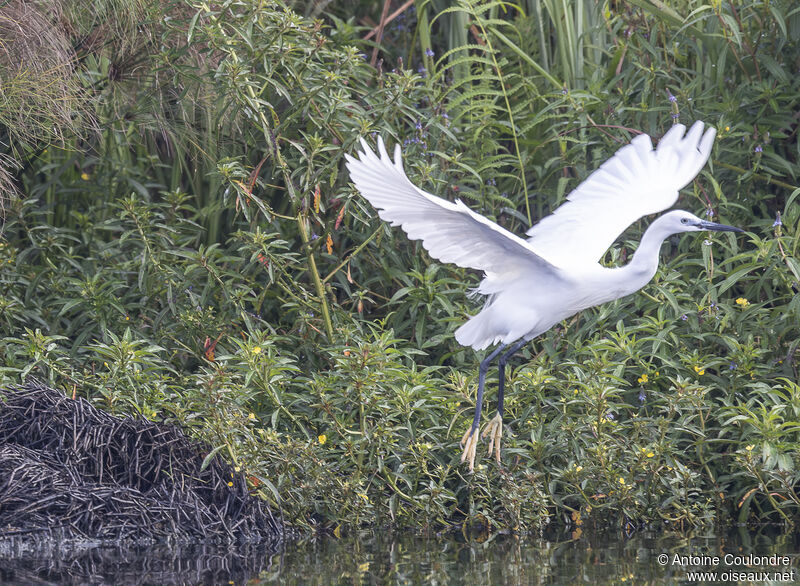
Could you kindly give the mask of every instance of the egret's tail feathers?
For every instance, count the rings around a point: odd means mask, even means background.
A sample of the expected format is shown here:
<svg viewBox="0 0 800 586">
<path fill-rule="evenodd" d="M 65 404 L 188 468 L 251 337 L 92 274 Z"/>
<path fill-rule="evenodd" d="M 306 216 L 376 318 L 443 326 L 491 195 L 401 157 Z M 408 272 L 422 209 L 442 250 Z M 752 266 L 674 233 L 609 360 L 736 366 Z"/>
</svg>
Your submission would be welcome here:
<svg viewBox="0 0 800 586">
<path fill-rule="evenodd" d="M 463 346 L 469 346 L 477 350 L 481 350 L 492 344 L 502 336 L 497 334 L 490 318 L 487 309 L 484 310 L 472 317 L 455 331 L 455 339 Z"/>
</svg>

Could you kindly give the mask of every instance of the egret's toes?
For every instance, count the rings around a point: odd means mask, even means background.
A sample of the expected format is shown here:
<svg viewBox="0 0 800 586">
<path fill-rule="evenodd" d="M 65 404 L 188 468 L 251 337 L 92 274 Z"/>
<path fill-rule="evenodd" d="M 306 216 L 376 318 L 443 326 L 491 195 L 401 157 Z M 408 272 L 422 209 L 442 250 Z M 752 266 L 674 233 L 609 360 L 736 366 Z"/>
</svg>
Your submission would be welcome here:
<svg viewBox="0 0 800 586">
<path fill-rule="evenodd" d="M 496 461 L 500 465 L 500 447 L 503 430 L 503 425 L 502 418 L 498 412 L 492 420 L 488 422 L 482 434 L 482 438 L 489 437 L 488 455 L 491 456 L 493 449 Z"/>
<path fill-rule="evenodd" d="M 460 445 L 463 447 L 461 462 L 469 461 L 469 471 L 474 472 L 474 463 L 476 455 L 476 451 L 478 436 L 477 429 L 471 426 L 461 439 Z"/>
</svg>

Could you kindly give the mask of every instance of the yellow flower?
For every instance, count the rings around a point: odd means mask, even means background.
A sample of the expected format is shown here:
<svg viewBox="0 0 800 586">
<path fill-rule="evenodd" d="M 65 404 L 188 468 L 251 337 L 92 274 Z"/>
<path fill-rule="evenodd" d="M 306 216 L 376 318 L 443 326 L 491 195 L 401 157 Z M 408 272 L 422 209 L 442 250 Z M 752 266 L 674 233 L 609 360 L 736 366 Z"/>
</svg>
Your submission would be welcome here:
<svg viewBox="0 0 800 586">
<path fill-rule="evenodd" d="M 743 308 L 748 306 L 751 303 L 745 298 L 740 297 L 735 300 L 735 303 Z"/>
<path fill-rule="evenodd" d="M 234 469 L 234 471 L 238 473 L 239 472 L 241 471 L 241 467 L 239 466 L 235 466 Z"/>
<path fill-rule="evenodd" d="M 252 350 L 253 354 L 260 354 L 262 350 L 260 346 L 254 346 Z"/>
<path fill-rule="evenodd" d="M 725 129 L 726 132 L 730 131 L 730 126 L 726 126 Z"/>
<path fill-rule="evenodd" d="M 579 472 L 583 470 L 582 466 L 578 466 L 575 468 L 575 472 Z"/>
<path fill-rule="evenodd" d="M 744 448 L 748 451 L 752 451 L 754 449 L 754 445 L 749 445 Z"/>
<path fill-rule="evenodd" d="M 233 482 L 229 482 L 227 483 L 228 487 L 233 487 Z"/>
<path fill-rule="evenodd" d="M 89 174 L 85 172 L 84 171 L 81 175 L 81 179 L 85 181 L 88 181 L 90 178 Z"/>
<path fill-rule="evenodd" d="M 648 374 L 644 373 L 641 377 L 640 376 L 637 380 L 638 383 L 642 384 L 647 383 L 649 379 Z"/>
<path fill-rule="evenodd" d="M 254 413 L 252 412 L 250 412 L 248 416 L 248 419 L 252 421 L 256 420 L 256 417 Z"/>
<path fill-rule="evenodd" d="M 625 479 L 622 477 L 619 478 L 619 483 L 624 486 L 626 483 Z"/>
<path fill-rule="evenodd" d="M 700 376 L 704 375 L 705 373 L 704 369 L 696 365 L 694 367 L 695 372 Z"/>
<path fill-rule="evenodd" d="M 648 452 L 646 455 L 647 458 L 651 458 L 654 457 L 654 453 L 652 452 Z"/>
<path fill-rule="evenodd" d="M 318 436 L 318 442 L 320 445 L 324 445 L 326 443 L 327 439 L 325 434 L 322 434 Z"/>
</svg>

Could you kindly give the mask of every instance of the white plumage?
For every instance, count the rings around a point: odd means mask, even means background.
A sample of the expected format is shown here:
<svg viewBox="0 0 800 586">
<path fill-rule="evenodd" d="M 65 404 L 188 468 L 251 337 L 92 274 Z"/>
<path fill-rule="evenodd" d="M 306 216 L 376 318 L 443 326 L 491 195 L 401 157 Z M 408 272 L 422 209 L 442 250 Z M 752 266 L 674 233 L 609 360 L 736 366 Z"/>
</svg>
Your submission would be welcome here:
<svg viewBox="0 0 800 586">
<path fill-rule="evenodd" d="M 649 135 L 640 135 L 621 148 L 566 197 L 567 201 L 529 230 L 526 241 L 465 206 L 459 199 L 453 203 L 423 191 L 410 182 L 403 169 L 400 146 L 396 145 L 392 162 L 380 137 L 377 156 L 362 138 L 359 159 L 345 155 L 351 178 L 358 190 L 378 211 L 379 217 L 404 230 L 411 239 L 419 239 L 434 259 L 485 272 L 477 292 L 489 296 L 483 309 L 454 333 L 459 343 L 480 350 L 497 343 L 502 345 L 481 363 L 476 414 L 472 428 L 465 435 L 466 446 L 462 460 L 469 459 L 472 470 L 485 375 L 489 362 L 509 344 L 517 343 L 500 358 L 499 414 L 489 425 L 498 460 L 502 418 L 503 369 L 505 362 L 520 346 L 576 312 L 633 293 L 647 283 L 656 272 L 660 245 L 666 237 L 677 232 L 704 230 L 741 231 L 731 227 L 704 221 L 688 212 L 678 210 L 663 215 L 650 225 L 629 265 L 616 268 L 603 267 L 598 261 L 626 226 L 646 215 L 661 211 L 676 203 L 679 190 L 693 180 L 709 157 L 716 132 L 698 120 L 687 132 L 682 124 L 673 125 L 654 149 Z"/>
</svg>

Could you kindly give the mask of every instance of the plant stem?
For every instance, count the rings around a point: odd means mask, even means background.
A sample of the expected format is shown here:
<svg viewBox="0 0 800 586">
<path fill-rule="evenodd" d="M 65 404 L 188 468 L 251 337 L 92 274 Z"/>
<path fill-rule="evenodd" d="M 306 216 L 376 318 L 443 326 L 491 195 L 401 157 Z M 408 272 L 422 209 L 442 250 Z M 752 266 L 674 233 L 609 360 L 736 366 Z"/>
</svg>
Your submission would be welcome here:
<svg viewBox="0 0 800 586">
<path fill-rule="evenodd" d="M 510 130 L 513 140 L 515 151 L 519 166 L 520 172 L 520 180 L 522 185 L 524 196 L 527 220 L 529 226 L 533 224 L 531 215 L 530 204 L 524 165 L 520 151 L 517 129 L 514 119 L 513 112 L 505 86 L 505 80 L 489 36 L 477 11 L 474 10 L 470 3 L 470 10 L 477 23 L 481 30 L 482 35 L 487 47 L 487 52 L 491 57 L 493 65 L 497 73 L 499 83 L 504 99 L 507 113 L 509 118 Z"/>
<path fill-rule="evenodd" d="M 319 274 L 314 257 L 305 223 L 305 219 L 302 214 L 298 214 L 297 219 L 298 225 L 302 240 L 303 240 L 310 271 L 317 291 L 326 328 L 326 332 L 330 341 L 334 340 L 334 334 L 330 315 L 325 294 L 324 284 Z"/>
<path fill-rule="evenodd" d="M 338 271 L 342 268 L 372 240 L 384 227 L 380 226 L 365 240 L 344 260 L 327 275 L 322 281 L 323 284 L 327 283 Z"/>
<path fill-rule="evenodd" d="M 795 190 L 800 189 L 800 187 L 775 179 L 770 176 L 754 172 L 751 172 L 751 176 L 764 181 L 769 184 L 777 185 L 788 189 Z M 714 160 L 713 163 L 720 166 L 737 172 L 741 174 L 749 173 L 749 171 L 743 168 L 716 160 Z"/>
</svg>

